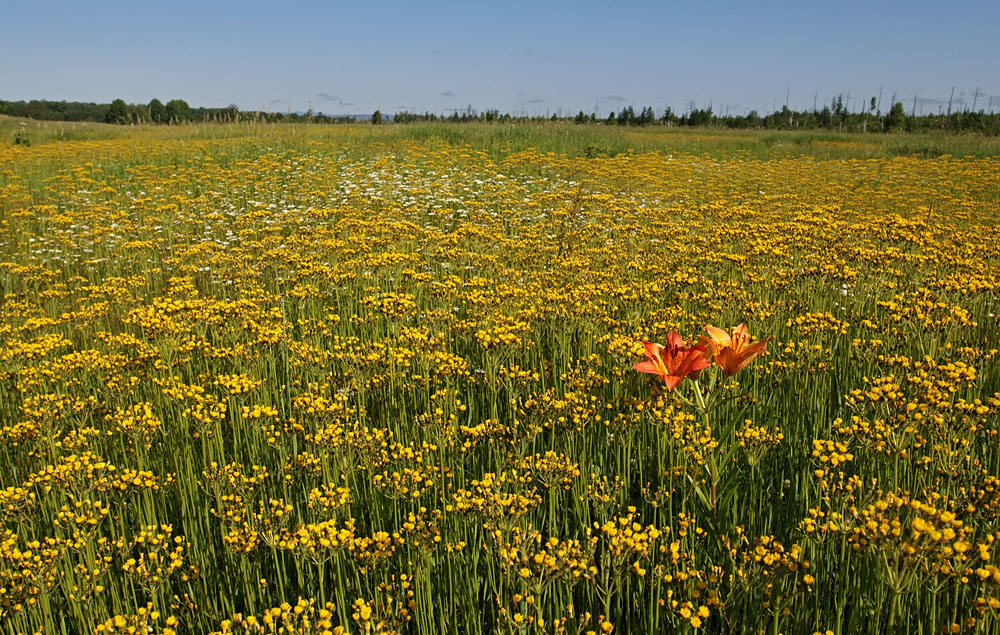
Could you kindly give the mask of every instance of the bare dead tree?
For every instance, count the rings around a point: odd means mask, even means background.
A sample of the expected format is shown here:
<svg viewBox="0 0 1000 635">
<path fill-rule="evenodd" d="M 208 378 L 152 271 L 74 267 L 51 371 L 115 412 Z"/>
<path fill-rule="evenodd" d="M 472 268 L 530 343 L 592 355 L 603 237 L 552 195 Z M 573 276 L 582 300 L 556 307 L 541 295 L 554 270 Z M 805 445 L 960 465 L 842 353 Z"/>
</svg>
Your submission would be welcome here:
<svg viewBox="0 0 1000 635">
<path fill-rule="evenodd" d="M 952 101 L 953 100 L 955 87 L 953 86 L 951 90 L 951 94 L 949 98 L 947 113 L 946 125 L 946 129 L 950 130 L 951 119 Z"/>
</svg>

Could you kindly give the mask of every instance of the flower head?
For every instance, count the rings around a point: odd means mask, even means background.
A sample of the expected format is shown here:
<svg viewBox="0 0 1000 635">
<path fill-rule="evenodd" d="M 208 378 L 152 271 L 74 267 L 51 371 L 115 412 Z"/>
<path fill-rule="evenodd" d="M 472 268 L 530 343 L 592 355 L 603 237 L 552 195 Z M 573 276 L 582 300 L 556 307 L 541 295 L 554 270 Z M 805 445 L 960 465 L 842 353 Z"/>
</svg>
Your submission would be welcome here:
<svg viewBox="0 0 1000 635">
<path fill-rule="evenodd" d="M 712 357 L 726 375 L 732 376 L 750 364 L 758 355 L 766 350 L 767 342 L 771 340 L 773 335 L 759 342 L 752 342 L 748 331 L 747 324 L 743 323 L 733 328 L 731 333 L 713 326 L 704 327 L 709 336 L 702 336 L 698 343 L 706 350 L 705 354 L 706 358 Z"/>
<path fill-rule="evenodd" d="M 666 347 L 657 343 L 643 342 L 647 360 L 634 364 L 634 369 L 646 373 L 657 375 L 661 378 L 668 390 L 672 390 L 686 377 L 697 378 L 701 371 L 711 365 L 705 356 L 706 349 L 703 345 L 687 346 L 679 335 L 673 331 L 668 334 Z"/>
</svg>

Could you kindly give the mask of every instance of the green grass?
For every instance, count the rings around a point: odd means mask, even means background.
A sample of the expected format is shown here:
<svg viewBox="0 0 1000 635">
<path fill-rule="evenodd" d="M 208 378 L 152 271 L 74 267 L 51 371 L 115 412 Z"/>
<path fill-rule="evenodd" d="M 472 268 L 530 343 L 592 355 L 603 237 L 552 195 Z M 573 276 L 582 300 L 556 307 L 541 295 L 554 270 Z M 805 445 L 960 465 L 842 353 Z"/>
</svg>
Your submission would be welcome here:
<svg viewBox="0 0 1000 635">
<path fill-rule="evenodd" d="M 0 116 L 0 144 L 12 144 L 15 135 L 22 131 L 32 143 L 127 137 L 174 139 L 228 139 L 244 137 L 255 140 L 277 138 L 295 147 L 305 147 L 310 140 L 352 141 L 367 143 L 409 140 L 470 147 L 499 160 L 511 153 L 532 149 L 571 156 L 597 157 L 648 152 L 706 155 L 715 158 L 743 157 L 760 160 L 804 156 L 826 159 L 911 157 L 932 158 L 944 155 L 978 158 L 1000 156 L 1000 139 L 976 135 L 932 134 L 855 134 L 824 131 L 749 131 L 718 129 L 691 129 L 671 127 L 625 128 L 600 124 L 579 125 L 562 122 L 527 122 L 480 124 L 417 123 L 402 125 L 339 124 L 333 125 L 290 124 L 191 124 L 169 127 L 140 127 L 85 123 L 36 121 Z"/>
</svg>

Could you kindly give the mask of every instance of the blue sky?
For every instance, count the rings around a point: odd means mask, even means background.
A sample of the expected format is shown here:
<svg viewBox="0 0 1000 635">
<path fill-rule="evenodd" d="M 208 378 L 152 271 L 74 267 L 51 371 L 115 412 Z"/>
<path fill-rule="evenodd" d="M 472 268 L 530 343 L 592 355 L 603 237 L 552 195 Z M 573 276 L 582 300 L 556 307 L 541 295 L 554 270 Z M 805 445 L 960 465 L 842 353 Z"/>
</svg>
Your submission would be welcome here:
<svg viewBox="0 0 1000 635">
<path fill-rule="evenodd" d="M 910 109 L 916 95 L 919 109 L 936 112 L 955 86 L 955 102 L 971 106 L 978 87 L 977 109 L 992 104 L 1000 112 L 1000 2 L 877 2 L 699 2 L 545 1 L 441 2 L 268 2 L 223 0 L 136 2 L 2 2 L 3 36 L 0 40 L 0 99 L 58 99 L 106 102 L 118 97 L 134 103 L 182 98 L 194 106 L 223 106 L 233 102 L 246 109 L 280 111 L 308 109 L 330 113 L 418 111 L 449 112 L 455 108 L 495 109 L 516 114 L 607 112 L 628 105 L 684 110 L 689 103 L 721 112 L 769 111 L 789 99 L 791 108 L 809 108 L 850 92 L 852 109 L 882 92 L 882 111 L 894 94 Z"/>
</svg>

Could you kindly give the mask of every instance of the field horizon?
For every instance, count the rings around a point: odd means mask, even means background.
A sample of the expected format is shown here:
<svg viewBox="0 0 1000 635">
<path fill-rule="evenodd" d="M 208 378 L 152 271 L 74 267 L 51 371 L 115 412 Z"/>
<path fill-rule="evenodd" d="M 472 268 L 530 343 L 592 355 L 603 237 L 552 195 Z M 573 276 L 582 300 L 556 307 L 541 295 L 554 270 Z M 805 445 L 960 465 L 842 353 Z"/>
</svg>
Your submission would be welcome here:
<svg viewBox="0 0 1000 635">
<path fill-rule="evenodd" d="M 143 126 L 77 122 L 43 121 L 0 115 L 0 145 L 14 145 L 19 130 L 26 135 L 26 143 L 117 138 L 142 133 L 164 138 L 211 138 L 239 136 L 258 137 L 284 130 L 291 133 L 284 136 L 317 139 L 342 136 L 375 140 L 438 138 L 449 143 L 469 145 L 501 159 L 504 153 L 532 149 L 576 156 L 614 155 L 632 152 L 684 152 L 698 154 L 709 153 L 724 159 L 742 152 L 753 158 L 776 158 L 785 156 L 808 155 L 818 158 L 890 158 L 896 156 L 934 157 L 946 155 L 956 157 L 1000 157 L 1000 138 L 971 133 L 959 134 L 942 131 L 933 132 L 865 133 L 822 130 L 736 130 L 714 127 L 680 127 L 624 128 L 597 123 L 582 125 L 564 122 L 461 123 L 435 122 L 377 125 L 362 123 L 350 124 L 242 123 L 186 123 L 173 126 L 147 125 Z"/>
</svg>

